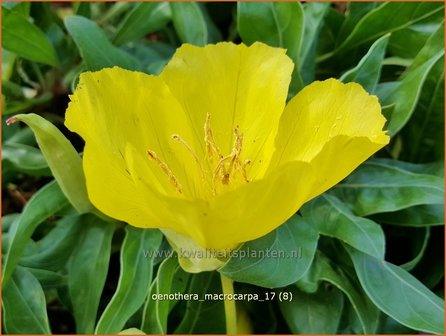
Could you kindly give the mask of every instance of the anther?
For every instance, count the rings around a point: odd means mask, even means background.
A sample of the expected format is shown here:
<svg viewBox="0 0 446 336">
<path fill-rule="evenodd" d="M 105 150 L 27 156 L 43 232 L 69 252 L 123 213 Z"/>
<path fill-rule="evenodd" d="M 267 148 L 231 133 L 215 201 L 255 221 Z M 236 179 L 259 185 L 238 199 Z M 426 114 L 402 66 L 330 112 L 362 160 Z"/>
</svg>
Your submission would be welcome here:
<svg viewBox="0 0 446 336">
<path fill-rule="evenodd" d="M 225 157 L 221 158 L 214 171 L 213 178 L 214 183 L 219 178 L 221 178 L 221 183 L 225 185 L 230 183 L 231 176 L 238 167 L 244 169 L 244 168 L 240 161 L 240 157 L 242 149 L 243 137 L 239 130 L 238 124 L 234 129 L 234 144 L 231 153 Z M 228 160 L 229 162 L 229 166 L 224 166 Z M 247 181 L 246 173 L 244 171 L 244 177 Z M 223 174 L 219 175 L 222 170 Z"/>
<path fill-rule="evenodd" d="M 213 176 L 213 180 L 214 184 L 221 176 L 221 181 L 224 185 L 229 183 L 230 176 L 230 172 L 226 171 L 225 170 L 225 164 L 228 160 L 232 159 L 232 154 L 228 155 L 228 156 L 221 158 L 214 171 Z M 222 170 L 224 171 L 222 175 L 219 174 Z"/>
<path fill-rule="evenodd" d="M 206 150 L 210 163 L 213 159 L 213 156 L 215 153 L 220 161 L 223 157 L 219 148 L 215 141 L 210 123 L 210 119 L 211 117 L 210 113 L 207 113 L 204 129 L 205 137 Z"/>
<path fill-rule="evenodd" d="M 182 187 L 181 185 L 175 176 L 166 163 L 161 160 L 156 154 L 155 152 L 151 150 L 147 150 L 147 153 L 151 159 L 155 161 L 160 167 L 163 171 L 168 177 L 169 178 L 169 182 L 174 186 L 179 193 L 182 193 Z"/>
</svg>

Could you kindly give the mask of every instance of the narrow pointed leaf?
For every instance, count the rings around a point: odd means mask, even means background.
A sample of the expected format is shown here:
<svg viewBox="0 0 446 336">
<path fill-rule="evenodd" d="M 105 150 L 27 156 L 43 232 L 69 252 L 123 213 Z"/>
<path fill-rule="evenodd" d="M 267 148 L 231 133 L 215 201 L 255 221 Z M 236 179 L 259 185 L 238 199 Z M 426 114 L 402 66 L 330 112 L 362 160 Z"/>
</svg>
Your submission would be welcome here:
<svg viewBox="0 0 446 336">
<path fill-rule="evenodd" d="M 26 17 L 18 13 L 7 8 L 3 7 L 2 10 L 2 47 L 26 59 L 46 64 L 55 66 L 57 62 L 56 54 L 54 48 L 47 37 L 45 35 L 37 26 L 27 20 Z"/>
<path fill-rule="evenodd" d="M 362 165 L 342 182 L 330 191 L 350 206 L 355 214 L 361 216 L 369 215 L 384 212 L 391 212 L 411 207 L 417 205 L 440 204 L 444 204 L 444 189 L 443 178 L 432 175 L 412 173 L 388 162 L 377 160 L 371 160 Z"/>
<path fill-rule="evenodd" d="M 333 285 L 343 292 L 350 302 L 358 318 L 361 331 L 359 332 L 366 334 L 375 334 L 378 327 L 379 317 L 379 311 L 375 305 L 370 300 L 360 286 L 357 278 L 350 276 L 339 267 L 333 267 L 327 257 L 319 251 L 308 273 L 300 280 L 295 284 L 300 288 L 307 292 L 314 292 L 321 285 L 321 281 L 325 281 Z"/>
<path fill-rule="evenodd" d="M 372 217 L 381 223 L 401 226 L 418 227 L 440 226 L 444 225 L 444 204 L 430 204 L 424 205 L 422 204 L 398 211 L 394 212 L 376 214 Z"/>
<path fill-rule="evenodd" d="M 2 303 L 3 311 L 2 320 L 6 334 L 51 334 L 46 308 L 46 302 L 45 295 L 39 282 L 33 275 L 33 274 L 24 268 L 18 266 L 7 285 L 3 287 L 2 294 Z"/>
<path fill-rule="evenodd" d="M 54 271 L 58 271 L 67 264 L 73 250 L 77 246 L 82 225 L 81 221 L 82 217 L 76 214 L 74 215 L 65 216 L 60 220 L 59 220 L 54 228 L 40 240 L 36 242 L 36 246 L 32 254 L 22 257 L 19 262 L 20 265 L 32 268 L 39 268 Z"/>
<path fill-rule="evenodd" d="M 437 31 L 432 34 L 411 65 L 402 75 L 393 90 L 389 90 L 380 96 L 383 106 L 390 105 L 394 105 L 392 112 L 387 116 L 388 120 L 387 128 L 391 135 L 395 135 L 409 120 L 412 115 L 420 96 L 423 85 L 430 71 L 440 58 L 444 56 L 444 32 L 442 24 Z"/>
<path fill-rule="evenodd" d="M 319 41 L 319 36 L 324 23 L 325 18 L 330 8 L 330 2 L 307 2 L 304 6 L 304 30 L 302 46 L 300 53 L 301 62 L 300 67 L 301 76 L 304 84 L 307 85 L 315 80 L 316 60 L 316 54 Z"/>
<path fill-rule="evenodd" d="M 79 242 L 73 252 L 68 269 L 68 285 L 76 326 L 76 330 L 78 334 L 89 334 L 93 333 L 96 322 L 97 313 L 108 270 L 111 248 L 111 241 L 115 227 L 114 223 L 105 222 L 93 215 L 85 215 L 81 217 L 82 230 L 80 233 Z"/>
<path fill-rule="evenodd" d="M 158 300 L 153 298 L 153 296 L 160 295 L 166 295 L 172 293 L 182 292 L 185 288 L 189 274 L 183 271 L 180 266 L 176 257 L 169 257 L 160 264 L 157 275 L 151 286 L 150 292 L 144 309 L 141 330 L 148 334 L 167 334 L 167 324 L 169 312 L 170 312 L 176 302 L 173 300 Z M 178 290 L 175 285 L 177 283 L 181 285 L 183 290 Z"/>
<path fill-rule="evenodd" d="M 188 43 L 200 46 L 204 46 L 208 43 L 216 42 L 220 40 L 219 33 L 217 28 L 207 15 L 204 8 L 201 8 L 199 3 L 193 2 L 171 2 L 170 4 L 172 12 L 172 20 L 176 31 L 180 39 L 183 43 Z"/>
<path fill-rule="evenodd" d="M 418 102 L 413 114 L 401 133 L 405 141 L 408 145 L 404 146 L 402 156 L 410 161 L 421 162 L 429 162 L 433 160 L 443 160 L 444 156 L 444 112 L 445 108 L 444 103 L 444 56 L 437 61 L 433 67 L 425 80 Z"/>
<path fill-rule="evenodd" d="M 356 82 L 362 85 L 368 92 L 373 93 L 380 77 L 382 64 L 390 35 L 385 35 L 373 43 L 365 56 L 361 60 L 356 67 L 343 74 L 339 79 L 345 83 L 350 82 Z"/>
<path fill-rule="evenodd" d="M 69 204 L 57 183 L 53 181 L 38 191 L 29 201 L 25 207 L 20 217 L 10 230 L 9 245 L 3 265 L 3 275 L 2 284 L 3 288 L 8 282 L 17 263 L 22 255 L 26 245 L 30 240 L 32 234 L 39 224 L 65 207 Z"/>
<path fill-rule="evenodd" d="M 95 22 L 81 16 L 72 15 L 65 18 L 65 25 L 68 31 L 74 40 L 87 67 L 87 69 L 93 71 L 108 67 L 118 66 L 130 70 L 137 70 L 139 67 L 137 60 L 129 54 L 112 45 L 103 31 L 99 28 Z"/>
<path fill-rule="evenodd" d="M 150 254 L 148 252 L 157 250 L 161 242 L 162 235 L 159 230 L 147 229 L 138 229 L 127 225 L 125 238 L 121 250 L 121 265 L 120 276 L 117 289 L 103 313 L 96 327 L 95 334 L 111 334 L 120 332 L 128 320 L 143 304 L 149 291 L 150 284 L 152 279 L 152 273 L 154 253 Z"/>
<path fill-rule="evenodd" d="M 17 143 L 4 143 L 2 147 L 2 162 L 3 174 L 5 169 L 13 170 L 17 172 L 20 172 L 34 176 L 51 176 L 51 172 L 45 159 L 40 150 L 34 147 Z"/>
<path fill-rule="evenodd" d="M 355 216 L 348 207 L 335 197 L 331 195 L 323 195 L 308 203 L 301 209 L 303 218 L 321 234 L 337 238 L 355 248 L 380 259 L 384 259 L 385 245 L 385 240 L 384 233 L 378 224 L 368 219 Z"/>
<path fill-rule="evenodd" d="M 33 131 L 42 153 L 46 159 L 51 170 L 62 191 L 73 206 L 81 213 L 91 211 L 93 207 L 89 200 L 87 193 L 84 173 L 83 171 L 81 158 L 77 152 L 66 137 L 50 122 L 36 114 L 19 114 L 7 120 L 8 124 L 18 121 L 26 123 Z"/>
<path fill-rule="evenodd" d="M 171 11 L 169 3 L 165 2 L 142 2 L 135 5 L 133 10 L 128 13 L 118 28 L 113 40 L 116 45 L 120 45 L 142 38 L 146 35 L 161 29 L 167 24 L 171 17 Z"/>
<path fill-rule="evenodd" d="M 422 20 L 444 9 L 443 4 L 431 2 L 415 3 L 387 2 L 372 10 L 359 21 L 349 36 L 344 39 L 342 43 L 335 52 L 346 51 L 363 44 L 372 41 L 378 37 L 386 34 L 406 27 Z"/>
<path fill-rule="evenodd" d="M 380 260 L 356 250 L 348 248 L 349 253 L 353 261 L 358 276 L 362 286 L 372 301 L 384 312 L 399 322 L 409 327 L 423 332 L 444 334 L 444 302 L 408 272 L 390 263 Z"/>
</svg>

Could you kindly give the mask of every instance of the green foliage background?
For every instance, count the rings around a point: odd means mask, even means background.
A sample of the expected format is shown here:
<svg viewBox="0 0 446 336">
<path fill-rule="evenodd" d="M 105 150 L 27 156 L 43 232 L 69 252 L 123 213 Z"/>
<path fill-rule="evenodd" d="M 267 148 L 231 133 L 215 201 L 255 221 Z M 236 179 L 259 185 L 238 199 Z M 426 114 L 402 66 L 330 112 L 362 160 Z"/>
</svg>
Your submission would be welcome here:
<svg viewBox="0 0 446 336">
<path fill-rule="evenodd" d="M 86 195 L 80 156 L 82 141 L 63 127 L 64 112 L 80 72 L 116 65 L 157 75 L 181 43 L 201 45 L 226 40 L 250 44 L 257 41 L 285 48 L 296 65 L 290 90 L 290 97 L 314 80 L 332 77 L 358 82 L 380 99 L 392 142 L 335 187 L 307 204 L 285 224 L 266 236 L 243 245 L 241 249 L 273 249 L 286 252 L 301 249 L 300 260 L 261 258 L 232 259 L 219 271 L 235 280 L 237 293 L 277 293 L 274 300 L 262 302 L 238 302 L 237 308 L 247 316 L 255 333 L 444 333 L 443 283 L 444 275 L 444 14 L 443 3 L 424 2 L 362 3 L 160 3 L 156 2 L 134 3 L 2 3 L 2 106 L 3 120 L 13 115 L 25 123 L 2 124 L 2 258 L 3 270 L 2 293 L 3 332 L 28 334 L 57 333 L 116 333 L 131 327 L 147 333 L 225 333 L 222 301 L 153 301 L 150 294 L 175 292 L 204 294 L 222 292 L 217 273 L 188 274 L 181 270 L 175 258 L 144 258 L 142 251 L 168 250 L 169 246 L 158 230 L 141 230 L 116 222 L 93 210 Z M 281 292 L 293 293 L 292 302 L 278 300 Z"/>
</svg>

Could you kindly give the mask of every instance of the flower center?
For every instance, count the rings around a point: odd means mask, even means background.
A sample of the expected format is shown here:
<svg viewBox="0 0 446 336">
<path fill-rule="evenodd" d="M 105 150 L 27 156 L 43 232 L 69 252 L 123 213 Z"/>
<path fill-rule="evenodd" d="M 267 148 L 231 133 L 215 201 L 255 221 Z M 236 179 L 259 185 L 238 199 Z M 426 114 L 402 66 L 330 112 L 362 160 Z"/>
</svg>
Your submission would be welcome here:
<svg viewBox="0 0 446 336">
<path fill-rule="evenodd" d="M 206 181 L 214 195 L 225 186 L 236 183 L 249 183 L 250 181 L 247 174 L 247 170 L 252 161 L 248 159 L 244 161 L 241 158 L 243 146 L 243 134 L 240 132 L 238 124 L 234 129 L 234 143 L 231 151 L 228 155 L 224 156 L 221 151 L 214 138 L 210 122 L 211 117 L 208 112 L 204 126 L 204 140 L 206 146 L 204 160 L 206 164 L 204 166 L 197 155 L 188 143 L 177 134 L 173 134 L 171 138 L 183 146 L 193 157 L 201 173 L 203 181 Z M 154 160 L 166 175 L 171 183 L 179 193 L 183 192 L 182 186 L 167 164 L 158 157 L 154 151 L 147 150 L 150 159 Z"/>
</svg>

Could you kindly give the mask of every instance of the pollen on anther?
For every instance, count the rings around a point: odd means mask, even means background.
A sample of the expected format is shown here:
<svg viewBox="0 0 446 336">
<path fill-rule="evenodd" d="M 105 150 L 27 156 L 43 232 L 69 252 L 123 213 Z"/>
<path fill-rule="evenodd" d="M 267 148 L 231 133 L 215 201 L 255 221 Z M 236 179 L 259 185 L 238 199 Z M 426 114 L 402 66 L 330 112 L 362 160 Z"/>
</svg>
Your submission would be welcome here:
<svg viewBox="0 0 446 336">
<path fill-rule="evenodd" d="M 147 153 L 150 158 L 157 163 L 162 170 L 168 177 L 169 181 L 175 188 L 179 193 L 182 193 L 182 187 L 178 180 L 173 173 L 166 163 L 161 160 L 156 154 L 155 152 L 149 149 L 148 151 L 147 149 Z"/>
</svg>

